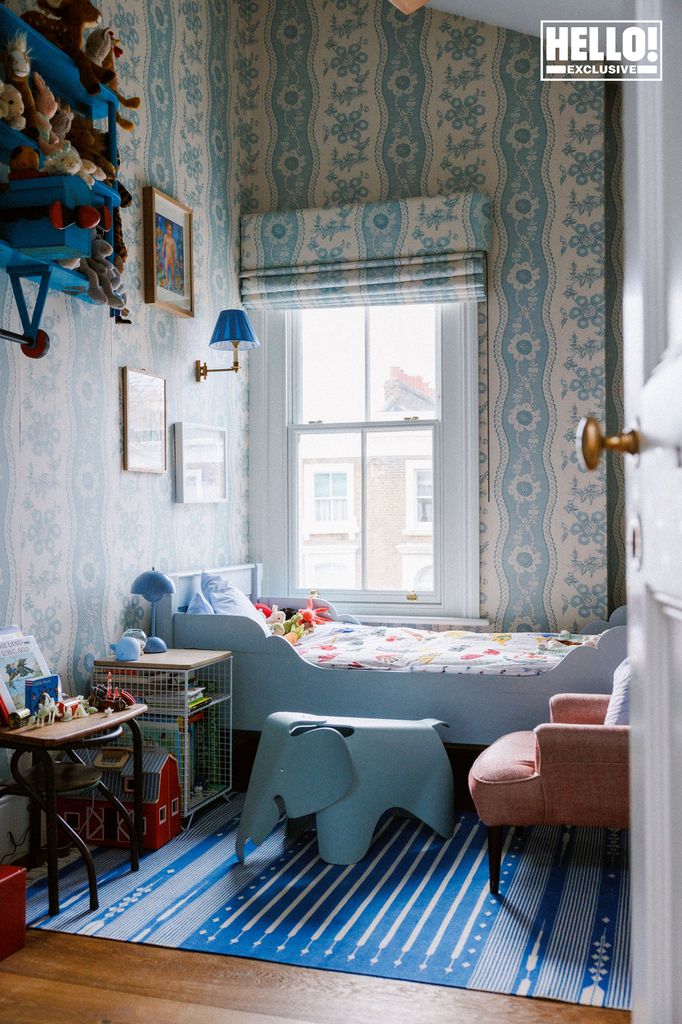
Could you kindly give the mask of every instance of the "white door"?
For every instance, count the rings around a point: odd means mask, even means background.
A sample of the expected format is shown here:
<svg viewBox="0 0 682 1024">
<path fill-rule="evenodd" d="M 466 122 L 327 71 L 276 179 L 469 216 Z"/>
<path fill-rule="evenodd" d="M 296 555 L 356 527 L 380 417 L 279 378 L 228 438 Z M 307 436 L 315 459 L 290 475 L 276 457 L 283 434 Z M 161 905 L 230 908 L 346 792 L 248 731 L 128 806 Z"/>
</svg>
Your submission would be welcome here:
<svg viewBox="0 0 682 1024">
<path fill-rule="evenodd" d="M 633 926 L 635 1024 L 682 1024 L 682 104 L 682 5 L 679 0 L 638 0 L 638 18 L 662 18 L 663 82 L 625 84 L 625 224 L 626 254 L 624 324 L 625 329 L 626 419 L 640 431 L 640 456 L 626 456 L 629 635 L 629 648 L 635 671 L 632 718 Z"/>
</svg>

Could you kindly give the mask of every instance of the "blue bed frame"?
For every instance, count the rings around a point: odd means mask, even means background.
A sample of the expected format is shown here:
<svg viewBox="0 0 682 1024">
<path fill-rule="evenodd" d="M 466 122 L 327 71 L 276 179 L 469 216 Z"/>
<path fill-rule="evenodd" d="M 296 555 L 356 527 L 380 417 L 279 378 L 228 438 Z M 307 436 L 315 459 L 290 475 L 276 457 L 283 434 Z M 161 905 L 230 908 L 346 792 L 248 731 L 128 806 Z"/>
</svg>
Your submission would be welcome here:
<svg viewBox="0 0 682 1024">
<path fill-rule="evenodd" d="M 553 694 L 566 692 L 611 693 L 613 671 L 626 655 L 626 609 L 617 609 L 610 621 L 591 625 L 584 632 L 605 632 L 597 648 L 576 646 L 552 669 L 534 676 L 355 670 L 322 667 L 305 662 L 292 645 L 281 637 L 265 635 L 256 622 L 239 616 L 187 615 L 184 610 L 195 592 L 200 589 L 201 572 L 174 573 L 176 592 L 157 604 L 157 631 L 173 648 L 230 649 L 234 656 L 234 729 L 260 731 L 266 716 L 277 711 L 295 711 L 318 715 L 417 719 L 431 716 L 449 724 L 440 732 L 447 743 L 484 745 L 508 732 L 529 729 L 548 720 L 548 701 Z M 286 607 L 300 606 L 295 599 L 260 598 L 261 567 L 256 563 L 210 570 L 226 577 L 254 600 Z"/>
</svg>

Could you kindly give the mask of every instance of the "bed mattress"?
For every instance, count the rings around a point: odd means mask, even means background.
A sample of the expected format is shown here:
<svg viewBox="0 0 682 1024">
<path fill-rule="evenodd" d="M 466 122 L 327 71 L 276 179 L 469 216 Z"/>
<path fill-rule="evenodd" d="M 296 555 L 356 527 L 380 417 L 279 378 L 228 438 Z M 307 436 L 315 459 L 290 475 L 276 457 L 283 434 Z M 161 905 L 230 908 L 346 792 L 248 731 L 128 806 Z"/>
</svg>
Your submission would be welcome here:
<svg viewBox="0 0 682 1024">
<path fill-rule="evenodd" d="M 317 667 L 381 671 L 488 674 L 538 675 L 555 667 L 573 648 L 569 645 L 549 645 L 549 640 L 556 639 L 557 633 L 479 633 L 461 630 L 434 631 L 405 627 L 374 626 L 333 622 L 317 627 L 298 641 L 295 649 L 303 659 Z M 562 635 L 562 639 L 583 642 L 586 637 Z M 597 638 L 589 637 L 590 642 L 595 643 Z"/>
</svg>

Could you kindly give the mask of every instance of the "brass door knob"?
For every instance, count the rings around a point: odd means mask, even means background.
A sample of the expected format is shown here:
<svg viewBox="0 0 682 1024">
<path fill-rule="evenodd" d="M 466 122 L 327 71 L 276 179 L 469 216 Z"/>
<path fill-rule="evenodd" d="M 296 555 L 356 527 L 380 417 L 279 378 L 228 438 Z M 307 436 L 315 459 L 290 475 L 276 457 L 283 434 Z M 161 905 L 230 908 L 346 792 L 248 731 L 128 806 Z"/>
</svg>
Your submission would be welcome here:
<svg viewBox="0 0 682 1024">
<path fill-rule="evenodd" d="M 603 449 L 607 449 L 635 455 L 639 453 L 640 445 L 640 439 L 639 432 L 635 430 L 624 432 L 608 437 L 604 436 L 599 421 L 593 417 L 585 417 L 580 422 L 577 430 L 576 441 L 579 463 L 588 470 L 593 470 L 598 467 Z"/>
</svg>

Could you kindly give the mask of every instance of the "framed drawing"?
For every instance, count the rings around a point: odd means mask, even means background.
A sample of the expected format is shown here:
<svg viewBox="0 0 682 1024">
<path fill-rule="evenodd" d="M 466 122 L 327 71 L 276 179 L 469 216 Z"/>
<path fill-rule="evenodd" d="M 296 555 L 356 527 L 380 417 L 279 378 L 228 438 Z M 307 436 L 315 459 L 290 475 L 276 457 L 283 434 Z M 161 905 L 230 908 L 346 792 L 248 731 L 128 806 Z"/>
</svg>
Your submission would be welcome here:
<svg viewBox="0 0 682 1024">
<path fill-rule="evenodd" d="M 176 501 L 184 503 L 216 502 L 226 502 L 228 497 L 227 484 L 227 430 L 217 427 L 175 422 L 174 429 Z"/>
<path fill-rule="evenodd" d="M 123 469 L 129 471 L 149 473 L 162 473 L 166 471 L 166 380 L 143 369 L 123 367 Z"/>
<path fill-rule="evenodd" d="M 143 190 L 144 267 L 144 297 L 146 303 L 152 303 L 177 315 L 194 316 L 192 233 L 192 209 L 150 186 L 145 186 Z"/>
</svg>

